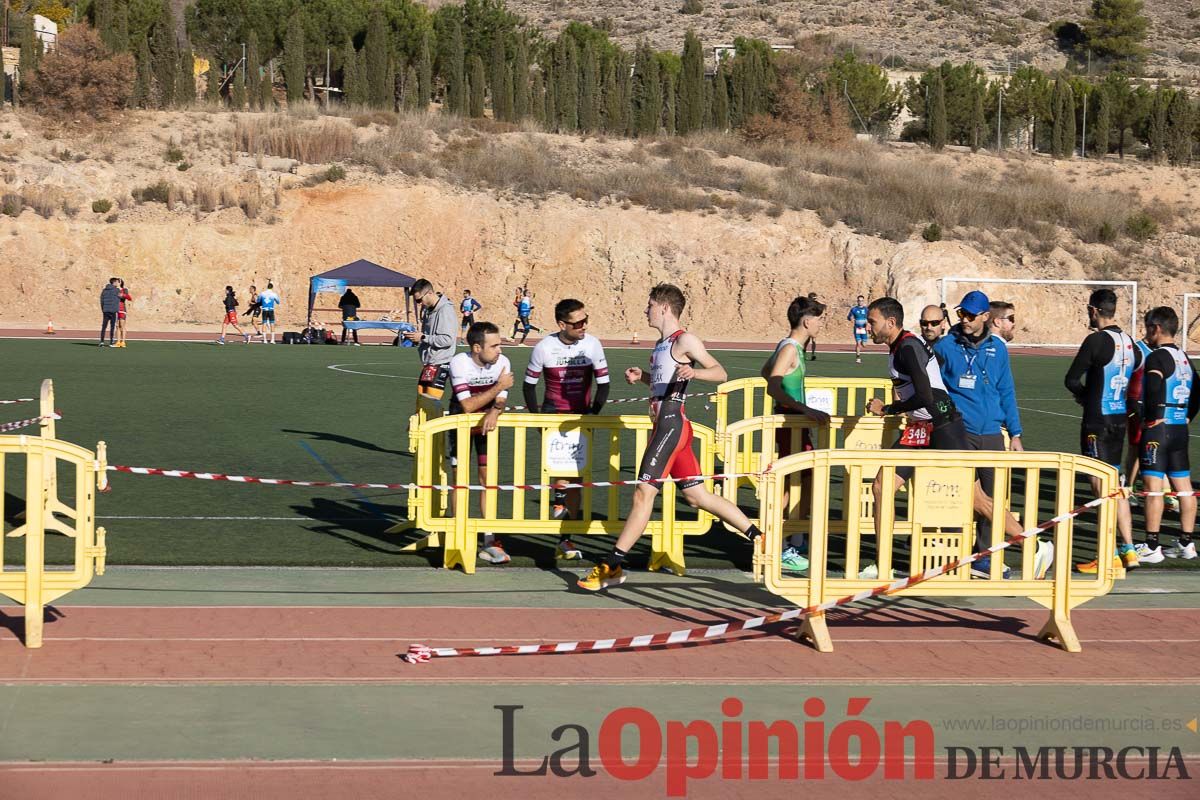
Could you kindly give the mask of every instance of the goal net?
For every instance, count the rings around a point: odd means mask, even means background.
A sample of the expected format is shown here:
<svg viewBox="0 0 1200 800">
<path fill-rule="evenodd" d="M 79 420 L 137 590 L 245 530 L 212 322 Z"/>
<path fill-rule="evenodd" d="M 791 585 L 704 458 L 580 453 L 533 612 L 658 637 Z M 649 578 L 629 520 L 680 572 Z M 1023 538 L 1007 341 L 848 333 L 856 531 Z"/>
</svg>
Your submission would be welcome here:
<svg viewBox="0 0 1200 800">
<path fill-rule="evenodd" d="M 1117 294 L 1117 323 L 1136 340 L 1140 330 L 1138 315 L 1138 283 L 1132 281 L 1022 279 L 982 277 L 945 277 L 939 279 L 941 300 L 950 311 L 952 324 L 954 320 L 953 309 L 965 292 L 975 289 L 985 292 L 990 300 L 1010 302 L 1015 306 L 1016 336 L 1012 344 L 1019 347 L 1076 348 L 1087 334 L 1086 306 L 1091 292 L 1104 286 L 1111 289 Z"/>
<path fill-rule="evenodd" d="M 1194 352 L 1189 348 L 1192 335 L 1192 328 L 1196 326 L 1197 319 L 1200 318 L 1200 305 L 1193 302 L 1200 299 L 1200 293 L 1185 293 L 1183 296 L 1182 323 L 1179 335 L 1179 341 L 1181 348 L 1184 353 Z"/>
</svg>

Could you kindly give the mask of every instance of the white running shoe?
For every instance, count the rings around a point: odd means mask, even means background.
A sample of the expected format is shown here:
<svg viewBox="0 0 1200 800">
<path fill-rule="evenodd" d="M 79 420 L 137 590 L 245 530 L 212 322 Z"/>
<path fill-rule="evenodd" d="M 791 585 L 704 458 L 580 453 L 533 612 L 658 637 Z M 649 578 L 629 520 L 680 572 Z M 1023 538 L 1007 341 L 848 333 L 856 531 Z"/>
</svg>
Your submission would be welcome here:
<svg viewBox="0 0 1200 800">
<path fill-rule="evenodd" d="M 1161 546 L 1150 549 L 1146 543 L 1139 543 L 1135 545 L 1135 551 L 1141 564 L 1155 564 L 1163 562 L 1165 559 Z"/>
<path fill-rule="evenodd" d="M 1055 549 L 1052 541 L 1044 541 L 1039 539 L 1037 543 L 1037 548 L 1035 554 L 1033 567 L 1035 580 L 1041 580 L 1045 578 L 1054 561 Z"/>
<path fill-rule="evenodd" d="M 1179 498 L 1174 496 L 1167 496 L 1164 498 L 1165 502 L 1165 507 L 1170 511 L 1178 513 L 1180 510 Z"/>
<path fill-rule="evenodd" d="M 878 580 L 880 576 L 879 570 L 877 564 L 872 563 L 859 572 L 859 579 L 866 580 Z M 895 580 L 895 569 L 889 571 L 888 580 Z"/>
<path fill-rule="evenodd" d="M 1175 546 L 1166 551 L 1165 556 L 1171 558 L 1179 558 L 1185 560 L 1197 559 L 1197 551 L 1195 542 L 1190 542 L 1186 545 L 1182 545 L 1178 541 Z"/>
</svg>

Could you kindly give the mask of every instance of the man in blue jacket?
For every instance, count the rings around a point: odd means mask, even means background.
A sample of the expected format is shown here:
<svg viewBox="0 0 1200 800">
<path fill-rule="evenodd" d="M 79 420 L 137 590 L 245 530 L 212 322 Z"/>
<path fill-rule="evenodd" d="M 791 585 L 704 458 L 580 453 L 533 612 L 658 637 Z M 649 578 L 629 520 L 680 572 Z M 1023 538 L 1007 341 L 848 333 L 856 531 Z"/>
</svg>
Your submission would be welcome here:
<svg viewBox="0 0 1200 800">
<path fill-rule="evenodd" d="M 982 291 L 967 292 L 956 309 L 959 322 L 943 337 L 932 345 L 947 390 L 962 416 L 967 431 L 968 449 L 984 451 L 1005 451 L 1003 429 L 1008 431 L 1011 451 L 1023 451 L 1022 431 L 1007 347 L 1001 338 L 990 333 L 990 301 Z M 991 520 L 994 489 L 994 469 L 979 469 L 975 508 L 980 514 Z M 1049 542 L 1039 542 L 1036 577 L 1042 578 L 1052 556 Z M 1011 514 L 1005 513 L 1005 531 L 1011 537 L 1023 529 Z M 987 576 L 990 568 L 989 559 L 985 558 L 973 564 L 972 574 Z M 982 541 L 983 526 L 979 526 Z"/>
</svg>

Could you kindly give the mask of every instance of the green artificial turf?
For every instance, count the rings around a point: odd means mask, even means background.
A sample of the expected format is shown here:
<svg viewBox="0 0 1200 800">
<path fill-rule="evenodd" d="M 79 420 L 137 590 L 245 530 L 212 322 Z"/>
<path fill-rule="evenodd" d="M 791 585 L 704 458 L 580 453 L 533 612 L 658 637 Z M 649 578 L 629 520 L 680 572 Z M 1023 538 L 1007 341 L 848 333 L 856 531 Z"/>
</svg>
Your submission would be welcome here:
<svg viewBox="0 0 1200 800">
<path fill-rule="evenodd" d="M 93 343 L 62 340 L 1 340 L 0 355 L 7 365 L 0 388 L 0 398 L 35 396 L 42 377 L 54 379 L 59 410 L 58 437 L 93 449 L 98 440 L 107 441 L 109 463 L 297 479 L 405 483 L 412 469 L 406 433 L 419 363 L 414 349 L 384 347 L 280 346 L 132 341 L 127 349 L 96 348 Z M 392 535 L 383 532 L 406 516 L 405 494 L 396 491 L 274 487 L 113 474 L 111 493 L 99 496 L 96 513 L 108 532 L 109 563 L 160 565 L 254 565 L 441 566 L 440 552 L 400 553 L 416 534 Z M 1077 408 L 1061 386 L 1066 358 L 1019 355 L 1013 359 L 1021 404 L 1027 448 L 1075 452 L 1078 444 Z M 688 541 L 688 565 L 750 567 L 746 542 L 719 529 Z M 856 366 L 852 355 L 823 354 L 809 366 L 809 375 L 883 377 L 887 371 L 884 356 L 872 353 Z M 553 537 L 506 537 L 515 564 L 553 566 Z M 646 365 L 648 350 L 609 349 L 614 398 L 640 395 L 619 376 L 628 365 Z M 758 374 L 765 352 L 717 351 L 731 379 Z M 21 470 L 8 458 L 5 529 L 11 529 L 23 490 Z M 0 422 L 35 415 L 35 405 L 0 406 Z M 506 351 L 519 381 L 531 348 L 510 347 Z M 693 420 L 712 426 L 714 412 L 693 399 L 687 407 Z M 578 543 L 590 554 L 609 549 L 611 539 L 581 537 Z M 66 541 L 53 535 L 47 548 L 52 559 L 66 558 Z M 6 541 L 5 562 L 19 561 L 17 540 Z M 261 517 L 267 519 L 200 519 L 196 517 Z M 644 407 L 630 403 L 621 410 L 638 412 Z M 633 463 L 622 465 L 631 478 Z"/>
</svg>

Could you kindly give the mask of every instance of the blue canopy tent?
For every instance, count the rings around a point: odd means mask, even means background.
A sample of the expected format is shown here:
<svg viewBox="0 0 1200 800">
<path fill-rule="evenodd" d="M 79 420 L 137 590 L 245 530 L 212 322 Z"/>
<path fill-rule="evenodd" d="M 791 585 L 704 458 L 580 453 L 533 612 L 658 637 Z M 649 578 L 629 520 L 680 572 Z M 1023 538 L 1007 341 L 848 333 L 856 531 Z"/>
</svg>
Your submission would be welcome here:
<svg viewBox="0 0 1200 800">
<path fill-rule="evenodd" d="M 315 275 L 310 279 L 310 287 L 308 307 L 308 318 L 311 324 L 312 314 L 317 294 L 325 292 L 342 294 L 350 286 L 365 286 L 396 287 L 404 289 L 406 320 L 411 320 L 411 286 L 416 282 L 415 278 L 362 259 L 353 262 L 321 274 Z"/>
</svg>

